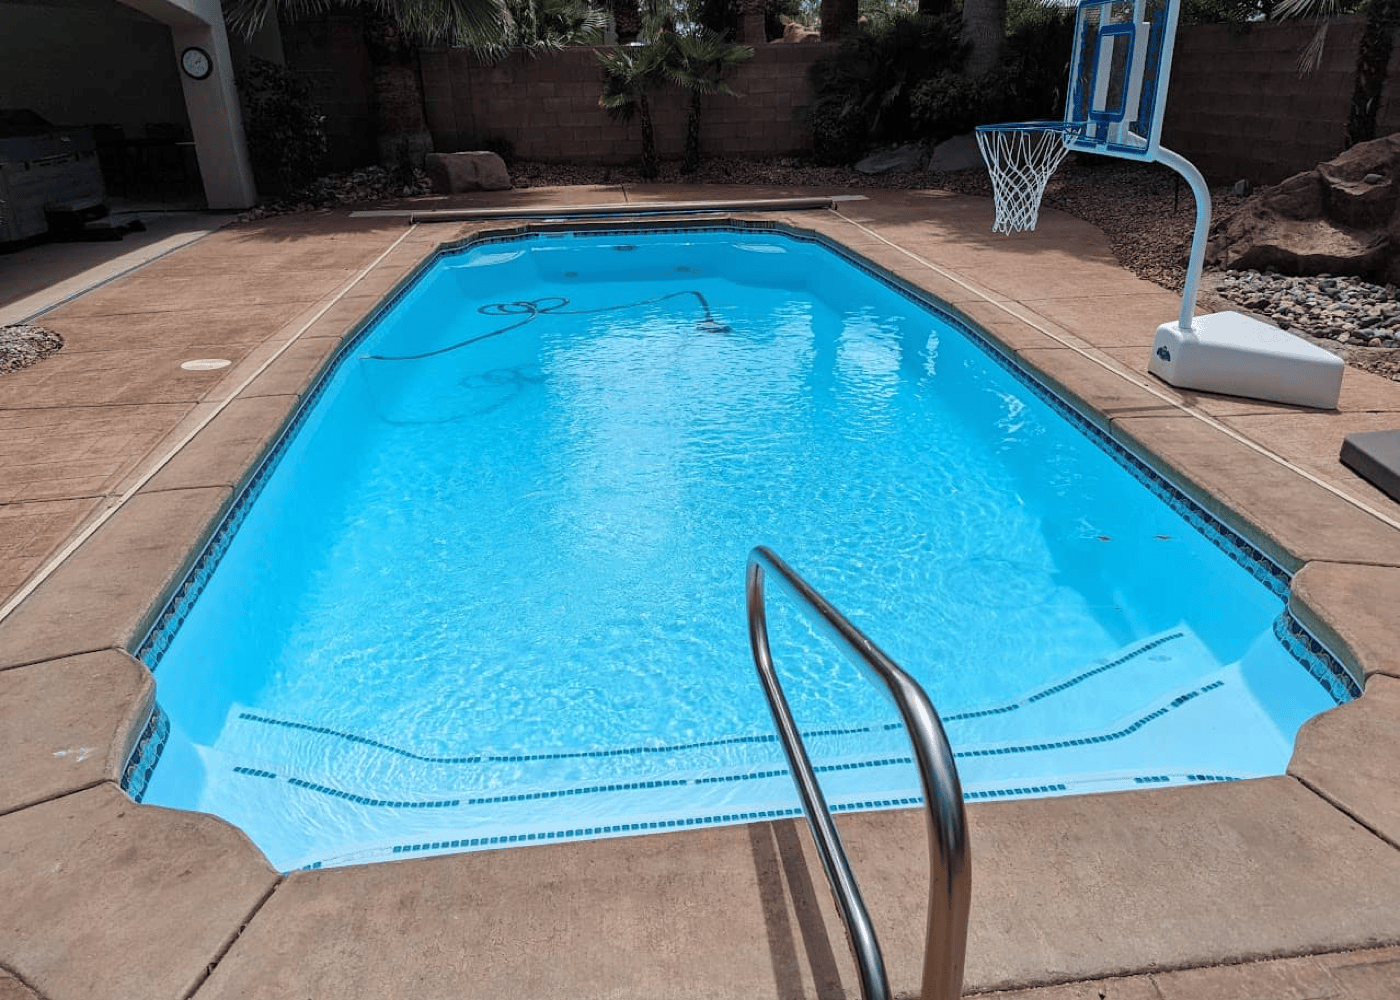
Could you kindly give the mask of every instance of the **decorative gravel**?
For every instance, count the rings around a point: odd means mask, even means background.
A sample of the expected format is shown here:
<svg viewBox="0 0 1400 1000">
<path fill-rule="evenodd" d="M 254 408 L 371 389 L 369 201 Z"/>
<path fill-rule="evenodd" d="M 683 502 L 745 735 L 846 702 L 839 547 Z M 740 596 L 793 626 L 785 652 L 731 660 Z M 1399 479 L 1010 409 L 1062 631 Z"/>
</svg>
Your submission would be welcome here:
<svg viewBox="0 0 1400 1000">
<path fill-rule="evenodd" d="M 0 327 L 0 375 L 25 368 L 57 352 L 64 345 L 60 335 L 43 327 L 27 324 Z"/>
<path fill-rule="evenodd" d="M 1353 277 L 1324 275 L 1308 278 L 1250 271 L 1222 272 L 1218 277 L 1217 293 L 1249 312 L 1271 318 L 1280 328 L 1300 334 L 1344 356 L 1350 363 L 1400 382 L 1400 295 L 1394 285 L 1379 285 Z"/>
</svg>

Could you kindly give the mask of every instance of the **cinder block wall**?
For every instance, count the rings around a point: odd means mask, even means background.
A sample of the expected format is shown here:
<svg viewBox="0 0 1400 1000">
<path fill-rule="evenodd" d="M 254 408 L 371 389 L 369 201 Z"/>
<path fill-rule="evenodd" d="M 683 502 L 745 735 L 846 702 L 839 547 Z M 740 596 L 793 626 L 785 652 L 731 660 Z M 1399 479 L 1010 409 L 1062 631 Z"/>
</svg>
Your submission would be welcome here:
<svg viewBox="0 0 1400 1000">
<path fill-rule="evenodd" d="M 484 65 L 464 50 L 423 51 L 422 73 L 429 126 L 439 151 L 468 150 L 485 138 L 506 138 L 519 158 L 547 162 L 621 163 L 638 159 L 641 150 L 640 125 L 613 122 L 599 106 L 603 76 L 594 47 L 574 47 L 534 59 L 518 53 L 497 64 Z M 760 157 L 806 151 L 813 145 L 810 132 L 793 120 L 794 110 L 808 100 L 807 67 L 836 47 L 828 44 L 770 44 L 757 47 L 753 58 L 735 69 L 728 82 L 740 97 L 711 96 L 704 99 L 701 137 L 703 154 Z M 687 107 L 685 94 L 667 87 L 651 99 L 658 154 L 663 159 L 678 158 L 683 150 Z"/>
<path fill-rule="evenodd" d="M 1321 69 L 1300 77 L 1296 61 L 1316 30 L 1310 22 L 1288 22 L 1184 27 L 1178 31 L 1163 139 L 1164 144 L 1192 160 L 1214 184 L 1246 179 L 1255 185 L 1275 183 L 1341 153 L 1364 18 L 1354 15 L 1332 23 Z M 556 162 L 623 163 L 640 155 L 640 127 L 612 122 L 598 106 L 603 76 L 593 47 L 577 47 L 534 59 L 520 55 L 486 66 L 463 50 L 425 51 L 421 60 L 427 114 L 437 150 L 466 149 L 487 137 L 508 139 L 520 158 Z M 807 67 L 836 48 L 830 44 L 766 44 L 730 78 L 742 98 L 707 97 L 702 120 L 702 148 L 706 155 L 772 156 L 811 150 L 811 134 L 793 120 L 793 111 L 808 99 Z M 370 71 L 354 17 L 325 13 L 283 31 L 289 64 L 315 77 L 317 96 L 327 114 L 334 164 L 338 169 L 375 161 Z M 669 88 L 655 96 L 653 107 L 659 156 L 676 159 L 684 148 L 685 96 Z M 1400 50 L 1398 46 L 1379 116 L 1379 135 L 1400 130 Z"/>
<path fill-rule="evenodd" d="M 372 71 L 359 17 L 353 14 L 325 13 L 305 16 L 296 22 L 282 24 L 282 42 L 287 65 L 310 79 L 316 103 L 324 115 L 328 142 L 327 163 L 331 170 L 346 170 L 375 163 L 377 156 L 372 88 Z"/>
<path fill-rule="evenodd" d="M 1355 77 L 1356 60 L 1364 19 L 1357 16 L 1339 19 L 1330 26 L 1321 67 L 1308 75 L 1299 75 L 1296 63 L 1315 32 L 1315 24 L 1304 22 L 1265 22 L 1240 26 L 1199 24 L 1178 31 L 1162 143 L 1190 159 L 1214 184 L 1246 179 L 1255 185 L 1275 183 L 1341 153 Z M 1388 88 L 1379 131 L 1384 134 L 1400 125 L 1392 111 Z"/>
</svg>

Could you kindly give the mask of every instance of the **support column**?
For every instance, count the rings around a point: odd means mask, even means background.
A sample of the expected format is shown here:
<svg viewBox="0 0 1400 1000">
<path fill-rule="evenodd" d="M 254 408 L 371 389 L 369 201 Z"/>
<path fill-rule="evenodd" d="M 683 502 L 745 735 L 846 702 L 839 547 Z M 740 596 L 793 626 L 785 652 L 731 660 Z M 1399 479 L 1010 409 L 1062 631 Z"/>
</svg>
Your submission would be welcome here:
<svg viewBox="0 0 1400 1000">
<path fill-rule="evenodd" d="M 208 206 L 212 209 L 238 209 L 250 207 L 257 200 L 251 167 L 247 154 L 240 106 L 226 32 L 221 18 L 215 23 L 172 27 L 176 60 L 189 46 L 197 47 L 209 54 L 213 65 L 211 75 L 201 80 L 192 78 L 182 70 L 180 75 Z"/>
<path fill-rule="evenodd" d="M 256 191 L 247 150 L 233 68 L 220 0 L 119 0 L 170 26 L 174 45 L 173 58 L 178 64 L 182 53 L 189 47 L 201 48 L 213 63 L 209 76 L 201 80 L 190 77 L 182 69 L 178 70 L 181 81 L 207 202 L 210 209 L 243 209 L 256 203 Z"/>
</svg>

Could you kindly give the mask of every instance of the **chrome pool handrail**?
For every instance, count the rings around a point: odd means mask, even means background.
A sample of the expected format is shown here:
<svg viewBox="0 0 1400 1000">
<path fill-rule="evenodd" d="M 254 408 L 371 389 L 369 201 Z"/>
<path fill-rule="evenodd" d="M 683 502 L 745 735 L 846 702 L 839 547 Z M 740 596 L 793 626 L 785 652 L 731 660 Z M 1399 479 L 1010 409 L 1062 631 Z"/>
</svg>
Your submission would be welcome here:
<svg viewBox="0 0 1400 1000">
<path fill-rule="evenodd" d="M 961 996 L 970 899 L 971 877 L 964 804 L 954 756 L 939 718 L 923 689 L 769 548 L 757 545 L 750 553 L 745 580 L 749 636 L 754 659 L 806 816 L 858 964 L 863 997 L 867 1000 L 887 1000 L 891 995 L 878 942 L 837 831 L 774 668 L 769 646 L 764 593 L 765 571 L 772 571 L 783 589 L 816 624 L 892 699 L 902 718 L 913 749 L 924 793 L 930 855 L 929 904 L 921 996 L 925 1000 L 956 1000 Z"/>
</svg>

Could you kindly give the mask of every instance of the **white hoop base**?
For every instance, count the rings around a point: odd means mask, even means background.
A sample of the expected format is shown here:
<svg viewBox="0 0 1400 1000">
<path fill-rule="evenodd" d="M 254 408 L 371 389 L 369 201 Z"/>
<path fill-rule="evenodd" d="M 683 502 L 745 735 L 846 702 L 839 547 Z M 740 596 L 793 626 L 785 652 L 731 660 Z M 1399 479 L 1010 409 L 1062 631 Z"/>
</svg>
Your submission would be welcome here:
<svg viewBox="0 0 1400 1000">
<path fill-rule="evenodd" d="M 1223 312 L 1196 317 L 1190 329 L 1184 331 L 1179 323 L 1163 324 L 1157 329 L 1148 371 L 1176 387 L 1324 409 L 1337 408 L 1344 366 L 1342 359 L 1292 334 L 1237 312 Z"/>
</svg>

